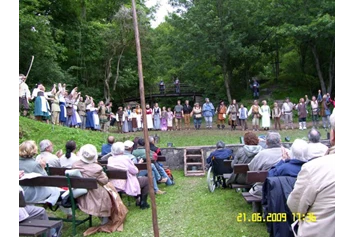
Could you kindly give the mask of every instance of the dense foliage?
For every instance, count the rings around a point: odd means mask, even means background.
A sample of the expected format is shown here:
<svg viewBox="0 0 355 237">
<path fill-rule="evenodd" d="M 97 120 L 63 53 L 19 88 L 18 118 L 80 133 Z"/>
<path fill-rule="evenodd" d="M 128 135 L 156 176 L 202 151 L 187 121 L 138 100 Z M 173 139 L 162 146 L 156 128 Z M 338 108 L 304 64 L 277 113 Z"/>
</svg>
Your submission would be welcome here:
<svg viewBox="0 0 355 237">
<path fill-rule="evenodd" d="M 150 27 L 149 21 L 154 15 L 154 8 L 149 9 L 144 5 L 144 1 L 137 1 L 137 7 L 143 62 L 143 70 L 146 92 L 156 88 L 160 79 L 171 85 L 173 78 L 178 77 L 181 83 L 192 85 L 214 101 L 221 99 L 228 100 L 235 98 L 239 101 L 250 96 L 249 81 L 254 77 L 258 78 L 263 88 L 275 91 L 274 98 L 286 95 L 297 98 L 307 94 L 316 94 L 318 89 L 322 89 L 323 93 L 328 92 L 334 97 L 335 88 L 335 0 L 313 0 L 307 1 L 289 0 L 170 0 L 176 11 L 155 29 Z M 28 81 L 31 88 L 38 82 L 42 82 L 49 90 L 53 83 L 66 83 L 68 88 L 78 87 L 80 92 L 93 96 L 96 100 L 113 101 L 114 106 L 122 104 L 125 98 L 138 94 L 138 84 L 137 59 L 132 18 L 131 0 L 99 0 L 95 1 L 81 0 L 19 0 L 19 73 L 26 73 L 33 54 L 35 58 Z"/>
</svg>

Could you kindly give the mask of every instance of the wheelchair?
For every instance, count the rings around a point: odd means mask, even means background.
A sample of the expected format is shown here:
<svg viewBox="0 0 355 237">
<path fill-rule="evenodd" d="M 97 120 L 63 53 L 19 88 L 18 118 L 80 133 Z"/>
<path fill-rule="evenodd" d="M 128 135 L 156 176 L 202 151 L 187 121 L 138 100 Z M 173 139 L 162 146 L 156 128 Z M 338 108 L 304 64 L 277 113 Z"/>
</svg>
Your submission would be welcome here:
<svg viewBox="0 0 355 237">
<path fill-rule="evenodd" d="M 224 160 L 228 160 L 232 157 L 228 157 L 224 159 L 217 159 L 214 157 L 212 157 L 212 160 L 208 169 L 207 176 L 207 180 L 208 188 L 210 192 L 214 192 L 215 188 L 221 187 L 225 188 L 227 187 L 226 183 L 226 179 L 223 176 L 223 174 L 230 174 L 234 171 L 233 170 L 230 166 L 226 166 L 224 163 Z"/>
</svg>

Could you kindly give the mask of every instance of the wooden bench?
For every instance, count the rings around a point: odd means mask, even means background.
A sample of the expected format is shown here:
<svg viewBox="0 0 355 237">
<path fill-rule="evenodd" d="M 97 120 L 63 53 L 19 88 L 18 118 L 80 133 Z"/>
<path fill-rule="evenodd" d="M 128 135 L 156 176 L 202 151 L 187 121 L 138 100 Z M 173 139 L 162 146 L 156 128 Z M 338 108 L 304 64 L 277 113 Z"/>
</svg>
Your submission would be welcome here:
<svg viewBox="0 0 355 237">
<path fill-rule="evenodd" d="M 34 219 L 30 220 L 25 220 L 21 222 L 19 222 L 19 236 L 37 236 L 44 235 L 49 236 L 51 227 L 52 228 L 56 228 L 62 225 L 62 221 L 45 220 L 41 220 Z M 19 207 L 26 207 L 26 203 L 22 191 L 19 191 Z"/>
<path fill-rule="evenodd" d="M 71 177 L 68 175 L 64 176 L 42 176 L 31 179 L 20 180 L 19 183 L 22 186 L 38 186 L 61 187 L 67 187 L 69 191 L 71 207 L 72 211 L 72 219 L 62 218 L 56 218 L 50 217 L 49 220 L 61 220 L 67 222 L 72 222 L 72 232 L 74 237 L 76 234 L 76 226 L 89 221 L 89 226 L 92 227 L 92 216 L 88 215 L 85 219 L 77 220 L 75 212 L 77 208 L 73 194 L 72 188 L 96 189 L 98 186 L 97 182 L 95 178 L 89 178 Z"/>
<path fill-rule="evenodd" d="M 246 182 L 247 183 L 252 185 L 253 184 L 259 182 L 264 182 L 268 175 L 268 171 L 263 170 L 261 171 L 247 171 Z M 253 196 L 248 192 L 243 192 L 242 195 L 246 202 L 250 203 L 255 202 L 261 202 L 261 198 Z"/>
<path fill-rule="evenodd" d="M 123 170 L 113 169 L 108 168 L 105 166 L 104 165 L 103 169 L 109 179 L 127 179 L 127 172 Z M 60 176 L 65 176 L 65 172 L 66 170 L 70 170 L 70 168 L 56 167 L 46 167 L 47 174 L 51 176 L 53 175 Z"/>
<path fill-rule="evenodd" d="M 248 170 L 249 172 L 249 168 L 248 164 L 234 164 L 233 169 L 233 173 L 237 175 L 240 174 L 247 174 Z M 246 184 L 232 184 L 232 188 L 238 189 L 242 189 L 242 188 L 246 189 L 250 189 L 252 186 L 252 184 L 248 183 Z"/>
</svg>

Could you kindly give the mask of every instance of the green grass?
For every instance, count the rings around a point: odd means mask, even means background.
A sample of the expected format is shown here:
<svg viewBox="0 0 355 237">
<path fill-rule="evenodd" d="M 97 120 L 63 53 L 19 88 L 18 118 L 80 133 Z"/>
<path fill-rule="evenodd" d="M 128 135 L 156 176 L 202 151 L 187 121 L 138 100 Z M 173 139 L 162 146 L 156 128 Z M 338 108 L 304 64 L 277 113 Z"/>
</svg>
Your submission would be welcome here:
<svg viewBox="0 0 355 237">
<path fill-rule="evenodd" d="M 44 139 L 50 139 L 53 143 L 55 152 L 59 149 L 65 150 L 65 143 L 69 140 L 74 140 L 79 148 L 83 145 L 89 143 L 94 145 L 100 152 L 102 144 L 106 143 L 107 136 L 111 135 L 115 136 L 117 141 L 133 140 L 136 137 L 144 137 L 143 132 L 125 133 L 126 134 L 117 133 L 117 127 L 111 127 L 109 133 L 77 129 L 58 126 L 54 126 L 50 124 L 41 123 L 24 117 L 20 117 L 19 120 L 20 143 L 26 140 L 33 140 L 37 142 L 37 144 Z M 215 146 L 216 142 L 220 140 L 224 141 L 227 144 L 240 144 L 240 137 L 244 135 L 245 131 L 241 131 L 239 127 L 234 131 L 230 131 L 228 126 L 223 130 L 218 130 L 215 124 L 213 130 L 206 130 L 203 122 L 200 130 L 197 131 L 193 129 L 189 130 L 171 131 L 148 131 L 149 135 L 154 136 L 156 133 L 160 138 L 158 145 L 159 147 L 163 148 L 167 147 L 167 143 L 172 142 L 174 147 L 198 146 L 202 146 L 206 145 Z M 287 136 L 291 137 L 291 142 L 298 138 L 307 138 L 307 134 L 312 124 L 308 122 L 308 130 L 298 130 L 298 123 L 294 122 L 295 128 L 294 130 L 285 130 L 279 131 L 283 140 Z M 320 130 L 323 139 L 326 139 L 326 131 L 322 129 Z M 256 135 L 266 135 L 268 131 L 258 131 Z M 251 129 L 251 122 L 249 121 L 248 125 Z"/>
<path fill-rule="evenodd" d="M 241 193 L 237 192 L 233 189 L 227 189 L 217 188 L 212 194 L 207 187 L 206 177 L 185 177 L 183 171 L 177 170 L 173 172 L 176 182 L 175 186 L 167 186 L 159 183 L 160 189 L 168 192 L 163 195 L 156 195 L 156 199 L 158 222 L 160 236 L 169 237 L 202 236 L 259 237 L 268 236 L 265 223 L 241 222 L 236 222 L 236 217 L 238 213 L 245 213 L 248 218 L 252 218 L 251 205 L 246 203 L 242 197 Z M 127 198 L 124 195 L 123 200 L 129 210 L 124 225 L 124 232 L 117 232 L 109 234 L 105 233 L 98 233 L 92 236 L 98 237 L 109 236 L 132 237 L 149 236 L 154 236 L 152 224 L 152 215 L 151 208 L 145 210 L 141 210 L 132 203 L 128 206 Z M 63 236 L 71 236 L 72 231 L 70 223 L 64 223 Z M 77 227 L 77 236 L 82 236 L 82 234 L 88 227 L 88 222 Z M 50 215 L 64 216 L 59 209 L 55 212 L 50 212 Z M 93 216 L 93 225 L 99 225 L 99 219 Z M 150 197 L 148 201 L 150 204 Z"/>
</svg>

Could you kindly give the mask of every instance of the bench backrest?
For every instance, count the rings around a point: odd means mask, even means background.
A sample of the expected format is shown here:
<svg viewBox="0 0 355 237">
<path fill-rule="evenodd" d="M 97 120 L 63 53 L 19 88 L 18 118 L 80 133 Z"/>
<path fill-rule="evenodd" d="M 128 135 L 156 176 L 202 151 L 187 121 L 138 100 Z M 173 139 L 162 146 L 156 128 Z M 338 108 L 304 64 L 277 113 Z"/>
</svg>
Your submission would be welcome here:
<svg viewBox="0 0 355 237">
<path fill-rule="evenodd" d="M 230 159 L 226 160 L 223 160 L 224 165 L 227 167 L 231 167 L 232 160 L 228 160 Z"/>
<path fill-rule="evenodd" d="M 246 182 L 250 184 L 258 182 L 264 182 L 268 175 L 268 171 L 264 170 L 260 171 L 247 171 L 247 173 Z"/>
<path fill-rule="evenodd" d="M 164 156 L 158 156 L 157 159 L 157 161 L 164 162 L 166 161 L 166 157 Z M 98 162 L 102 165 L 107 165 L 108 161 L 109 160 L 98 160 Z"/>
<path fill-rule="evenodd" d="M 104 170 L 109 179 L 127 179 L 127 171 L 123 170 L 113 169 L 105 167 Z M 65 172 L 66 170 L 70 170 L 70 168 L 56 167 L 47 167 L 47 171 L 48 175 L 65 176 Z"/>
<path fill-rule="evenodd" d="M 247 173 L 249 171 L 249 167 L 248 164 L 234 164 L 233 168 L 233 172 L 236 174 L 243 173 Z"/>
<path fill-rule="evenodd" d="M 98 186 L 97 182 L 95 178 L 82 178 L 78 177 L 60 176 L 42 176 L 31 179 L 24 179 L 19 181 L 20 186 L 41 186 L 60 187 L 64 187 L 79 188 L 92 189 L 96 189 Z"/>
</svg>

